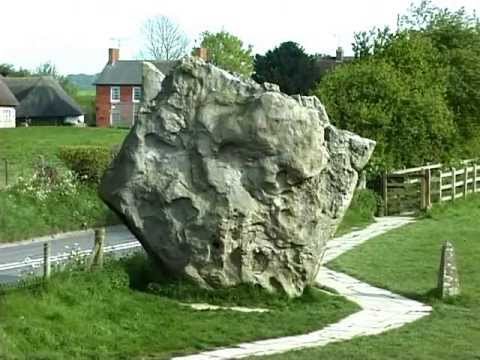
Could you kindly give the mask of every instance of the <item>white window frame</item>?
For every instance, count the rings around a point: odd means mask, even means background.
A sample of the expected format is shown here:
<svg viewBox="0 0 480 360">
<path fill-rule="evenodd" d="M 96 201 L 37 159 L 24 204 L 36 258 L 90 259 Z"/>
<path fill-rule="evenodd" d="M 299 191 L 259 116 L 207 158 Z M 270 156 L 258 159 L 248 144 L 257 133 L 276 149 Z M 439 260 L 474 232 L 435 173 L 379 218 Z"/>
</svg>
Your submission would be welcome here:
<svg viewBox="0 0 480 360">
<path fill-rule="evenodd" d="M 133 103 L 137 103 L 141 102 L 142 94 L 142 88 L 139 86 L 134 86 L 132 89 L 132 101 Z M 135 91 L 138 90 L 140 95 L 140 98 L 138 99 L 135 98 Z"/>
<path fill-rule="evenodd" d="M 121 94 L 121 90 L 120 86 L 111 86 L 110 89 L 110 97 L 111 103 L 115 103 L 120 102 Z M 118 99 L 114 99 L 114 89 L 118 89 Z"/>
</svg>

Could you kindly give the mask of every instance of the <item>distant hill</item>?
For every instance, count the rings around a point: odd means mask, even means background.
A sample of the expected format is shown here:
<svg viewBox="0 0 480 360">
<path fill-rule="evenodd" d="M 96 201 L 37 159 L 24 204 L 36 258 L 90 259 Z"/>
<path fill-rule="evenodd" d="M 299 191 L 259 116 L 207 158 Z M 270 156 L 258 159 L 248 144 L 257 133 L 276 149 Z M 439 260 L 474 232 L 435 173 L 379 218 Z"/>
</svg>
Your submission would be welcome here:
<svg viewBox="0 0 480 360">
<path fill-rule="evenodd" d="M 94 84 L 93 83 L 98 75 L 98 74 L 93 75 L 83 74 L 69 74 L 71 75 L 67 75 L 67 79 L 81 90 L 94 90 L 95 88 Z"/>
</svg>

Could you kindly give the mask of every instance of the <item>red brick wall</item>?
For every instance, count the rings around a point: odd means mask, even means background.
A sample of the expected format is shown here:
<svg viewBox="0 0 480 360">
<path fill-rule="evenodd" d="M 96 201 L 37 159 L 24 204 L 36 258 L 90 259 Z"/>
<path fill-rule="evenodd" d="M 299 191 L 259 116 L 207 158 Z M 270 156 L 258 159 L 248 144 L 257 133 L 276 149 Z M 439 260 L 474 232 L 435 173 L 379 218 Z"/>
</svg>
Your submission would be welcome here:
<svg viewBox="0 0 480 360">
<path fill-rule="evenodd" d="M 99 127 L 110 127 L 110 110 L 111 106 L 110 99 L 110 86 L 97 85 L 96 90 L 96 125 Z"/>
<path fill-rule="evenodd" d="M 96 90 L 96 125 L 99 127 L 110 127 L 110 112 L 111 108 L 110 93 L 110 86 L 106 85 L 97 85 Z M 133 86 L 120 86 L 120 102 L 124 104 L 127 103 L 132 103 Z"/>
<path fill-rule="evenodd" d="M 131 86 L 121 86 L 120 91 L 120 101 L 123 103 L 131 103 L 132 101 L 132 97 L 133 87 Z"/>
</svg>

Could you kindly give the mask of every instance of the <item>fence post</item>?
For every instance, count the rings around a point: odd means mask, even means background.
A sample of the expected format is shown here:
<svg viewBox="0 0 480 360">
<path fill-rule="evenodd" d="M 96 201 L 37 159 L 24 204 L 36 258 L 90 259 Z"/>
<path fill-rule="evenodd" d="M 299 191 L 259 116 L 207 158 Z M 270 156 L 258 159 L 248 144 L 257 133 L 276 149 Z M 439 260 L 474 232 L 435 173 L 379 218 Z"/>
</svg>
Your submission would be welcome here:
<svg viewBox="0 0 480 360">
<path fill-rule="evenodd" d="M 420 179 L 420 208 L 421 210 L 425 210 L 427 207 L 427 186 L 426 171 L 424 170 Z"/>
<path fill-rule="evenodd" d="M 443 179 L 443 173 L 441 168 L 439 171 L 439 201 L 441 204 L 443 195 L 442 193 Z"/>
<path fill-rule="evenodd" d="M 94 250 L 93 250 L 91 262 L 90 267 L 91 269 L 95 267 L 100 268 L 104 267 L 103 266 L 103 261 L 105 234 L 106 232 L 104 227 L 100 228 L 95 229 L 94 236 Z"/>
<path fill-rule="evenodd" d="M 8 163 L 8 159 L 5 158 L 4 160 L 5 176 L 5 186 L 8 186 L 9 178 L 8 169 L 9 171 L 8 166 L 9 168 Z"/>
<path fill-rule="evenodd" d="M 45 242 L 43 248 L 43 275 L 44 279 L 50 279 L 51 269 L 50 255 L 51 251 L 50 246 L 50 242 Z"/>
<path fill-rule="evenodd" d="M 451 180 L 451 183 L 452 189 L 451 193 L 452 199 L 450 200 L 455 201 L 456 197 L 456 170 L 453 166 L 451 169 L 452 182 Z"/>
<path fill-rule="evenodd" d="M 463 195 L 465 199 L 467 197 L 468 187 L 468 165 L 467 165 L 464 170 L 464 184 Z"/>
<path fill-rule="evenodd" d="M 427 169 L 425 170 L 426 186 L 426 208 L 429 209 L 430 209 L 432 205 L 431 192 L 432 187 L 431 180 L 432 179 L 431 174 L 431 169 Z"/>
<path fill-rule="evenodd" d="M 383 195 L 384 211 L 383 215 L 386 216 L 388 216 L 388 177 L 387 172 L 384 172 L 382 178 L 382 189 Z"/>
<path fill-rule="evenodd" d="M 473 193 L 476 193 L 477 191 L 477 166 L 475 163 L 473 166 Z"/>
</svg>

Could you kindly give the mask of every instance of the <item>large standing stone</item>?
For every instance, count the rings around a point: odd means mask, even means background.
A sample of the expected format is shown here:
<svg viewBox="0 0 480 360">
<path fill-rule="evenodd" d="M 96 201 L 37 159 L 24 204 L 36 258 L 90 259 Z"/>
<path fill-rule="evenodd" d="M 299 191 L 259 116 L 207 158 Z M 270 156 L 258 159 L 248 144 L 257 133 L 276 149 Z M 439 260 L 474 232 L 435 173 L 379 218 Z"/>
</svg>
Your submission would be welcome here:
<svg viewBox="0 0 480 360">
<path fill-rule="evenodd" d="M 441 297 L 444 298 L 456 296 L 460 294 L 460 286 L 457 268 L 456 264 L 455 253 L 454 248 L 451 242 L 446 241 L 442 248 L 441 259 L 438 280 L 438 289 Z"/>
<path fill-rule="evenodd" d="M 241 283 L 257 284 L 272 291 L 280 289 L 293 296 L 301 294 L 305 286 L 313 282 L 319 269 L 326 242 L 333 234 L 351 200 L 360 171 L 367 162 L 374 148 L 374 142 L 332 127 L 322 104 L 316 97 L 287 96 L 271 84 L 260 85 L 250 80 L 242 79 L 197 59 L 185 59 L 179 63 L 161 84 L 162 90 L 154 101 L 150 101 L 127 137 L 119 154 L 102 182 L 100 195 L 109 206 L 118 213 L 145 248 L 167 270 L 174 274 L 187 276 L 205 287 L 232 286 Z"/>
</svg>

